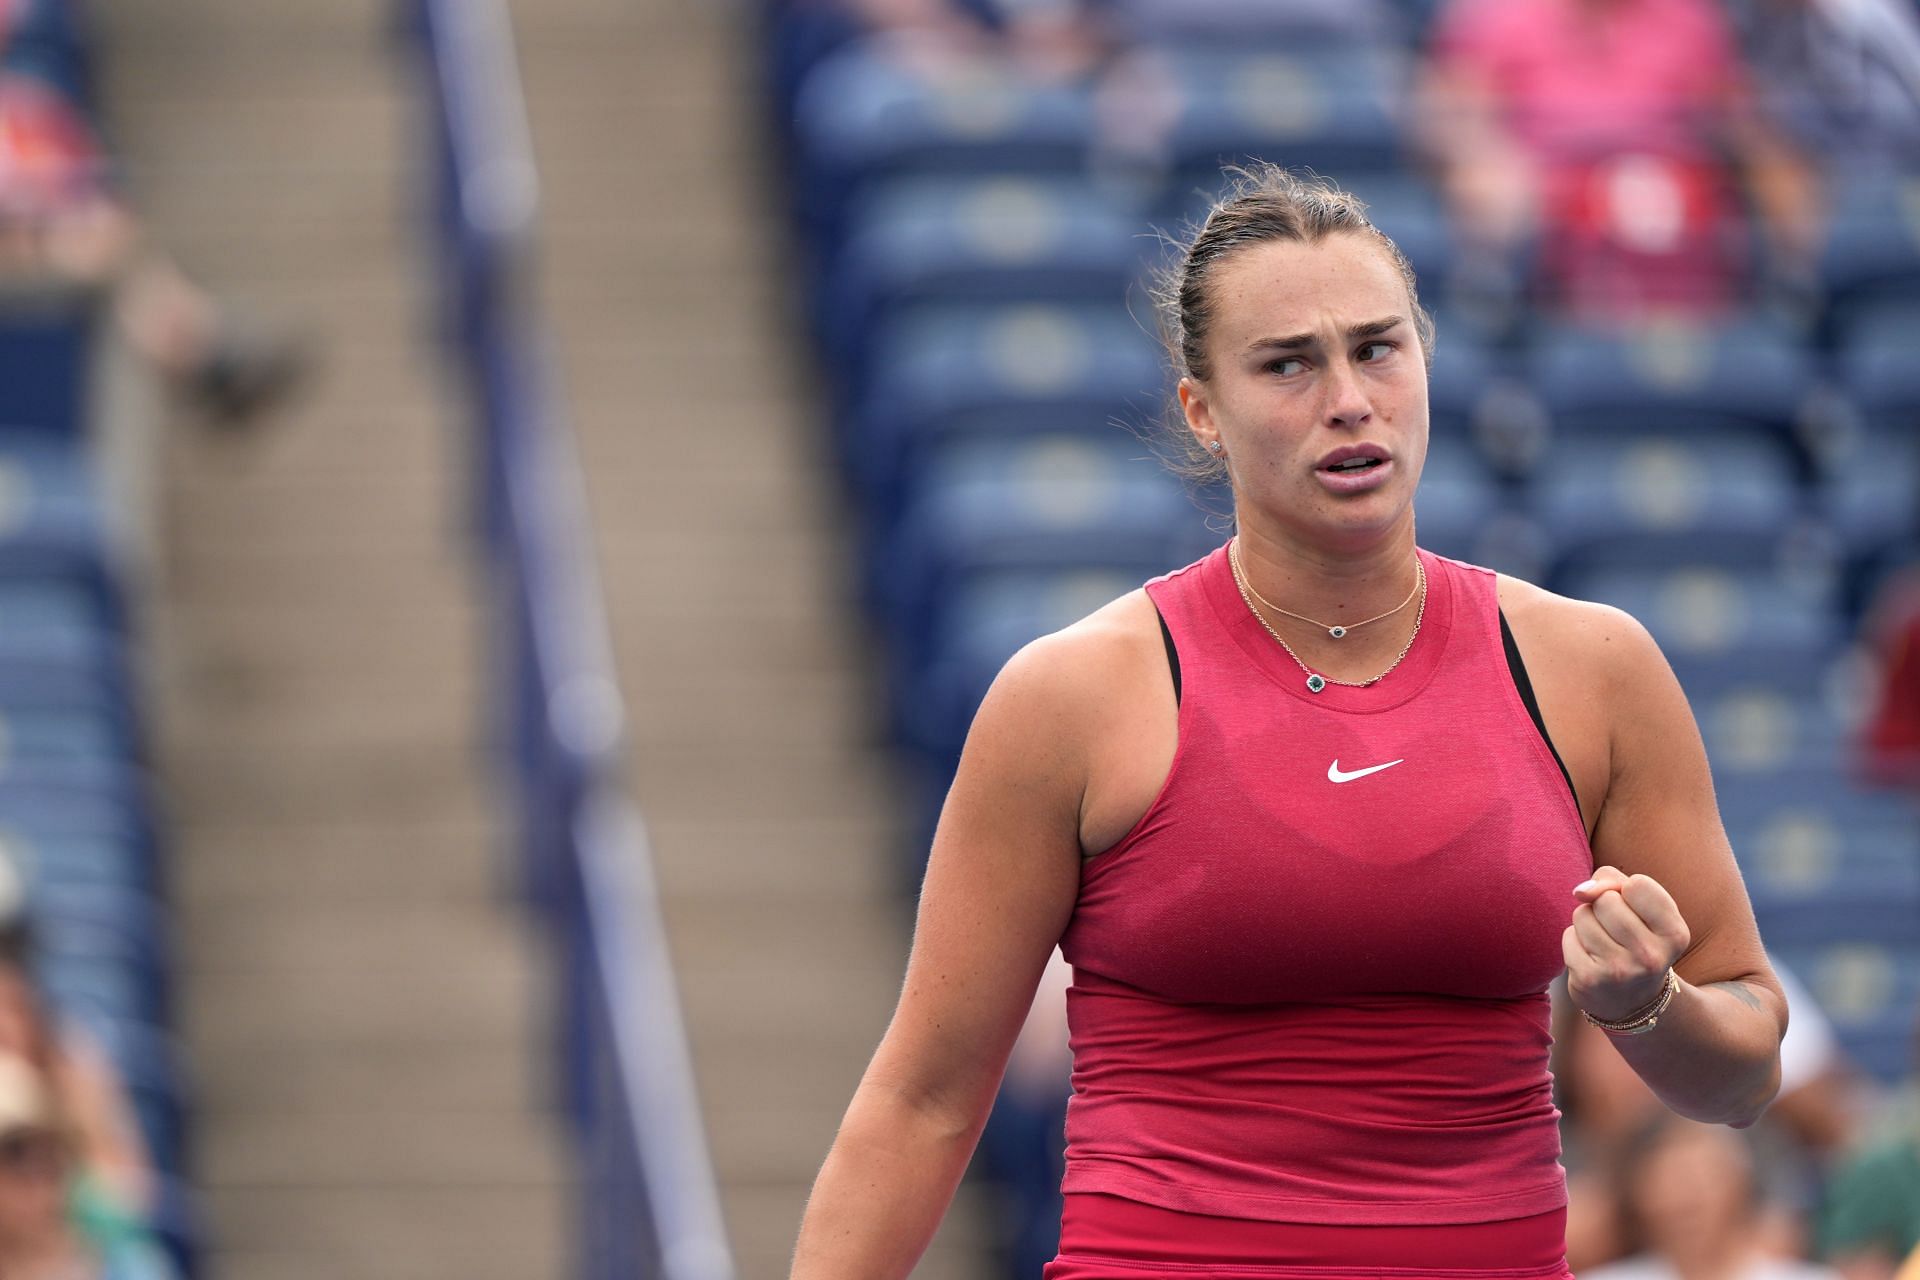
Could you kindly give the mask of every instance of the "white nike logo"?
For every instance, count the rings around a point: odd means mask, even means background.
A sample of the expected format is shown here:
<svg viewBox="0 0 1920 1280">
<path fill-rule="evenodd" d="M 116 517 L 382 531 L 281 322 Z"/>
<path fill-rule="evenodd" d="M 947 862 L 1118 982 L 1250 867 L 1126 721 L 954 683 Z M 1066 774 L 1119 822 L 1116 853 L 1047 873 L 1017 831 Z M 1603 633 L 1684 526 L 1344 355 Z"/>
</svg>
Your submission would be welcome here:
<svg viewBox="0 0 1920 1280">
<path fill-rule="evenodd" d="M 1328 780 L 1334 783 L 1344 783 L 1376 773 L 1404 762 L 1404 758 L 1349 772 L 1340 771 L 1338 760 L 1332 761 L 1327 774 Z"/>
</svg>

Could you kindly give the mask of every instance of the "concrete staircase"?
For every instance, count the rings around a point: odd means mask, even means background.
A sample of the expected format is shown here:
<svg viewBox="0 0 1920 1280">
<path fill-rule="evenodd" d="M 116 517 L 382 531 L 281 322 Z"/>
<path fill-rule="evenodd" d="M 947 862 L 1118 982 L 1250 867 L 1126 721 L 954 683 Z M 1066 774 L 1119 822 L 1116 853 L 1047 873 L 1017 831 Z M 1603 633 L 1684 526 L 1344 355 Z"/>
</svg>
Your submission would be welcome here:
<svg viewBox="0 0 1920 1280">
<path fill-rule="evenodd" d="M 879 732 L 874 664 L 850 600 L 854 570 L 806 376 L 807 355 L 788 292 L 780 194 L 771 189 L 749 17 L 754 6 L 703 0 L 516 0 L 514 8 L 545 199 L 543 283 L 586 467 L 635 745 L 634 783 L 653 834 L 697 1071 L 741 1275 L 758 1280 L 785 1275 L 807 1190 L 891 1011 L 904 970 L 909 930 L 897 895 L 898 799 Z M 994 1276 L 972 1190 L 967 1187 L 916 1275 L 931 1278 Z"/>
<path fill-rule="evenodd" d="M 260 4 L 253 0 L 124 0 L 90 8 L 102 33 L 107 114 L 153 236 L 210 286 L 310 329 L 323 351 L 323 369 L 306 398 L 256 436 L 224 438 L 181 416 L 165 427 L 152 624 L 158 767 L 172 824 L 182 1030 L 197 1079 L 197 1168 L 213 1247 L 210 1274 L 259 1280 L 554 1278 L 566 1271 L 571 1227 L 563 1133 L 546 1106 L 546 978 L 525 921 L 499 890 L 502 835 L 477 737 L 479 619 L 464 548 L 460 414 L 430 340 L 416 179 L 416 97 L 386 3 Z"/>
</svg>

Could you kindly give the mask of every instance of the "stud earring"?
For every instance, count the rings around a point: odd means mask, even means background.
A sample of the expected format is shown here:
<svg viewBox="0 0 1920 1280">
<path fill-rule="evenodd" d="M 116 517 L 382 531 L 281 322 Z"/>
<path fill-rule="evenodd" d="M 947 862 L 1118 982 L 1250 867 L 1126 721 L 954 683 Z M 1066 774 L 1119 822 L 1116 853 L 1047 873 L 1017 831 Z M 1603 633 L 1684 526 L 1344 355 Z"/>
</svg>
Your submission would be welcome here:
<svg viewBox="0 0 1920 1280">
<path fill-rule="evenodd" d="M 1218 440 L 1212 440 L 1205 443 L 1205 447 L 1208 452 L 1217 457 L 1223 452 L 1223 444 Z"/>
</svg>

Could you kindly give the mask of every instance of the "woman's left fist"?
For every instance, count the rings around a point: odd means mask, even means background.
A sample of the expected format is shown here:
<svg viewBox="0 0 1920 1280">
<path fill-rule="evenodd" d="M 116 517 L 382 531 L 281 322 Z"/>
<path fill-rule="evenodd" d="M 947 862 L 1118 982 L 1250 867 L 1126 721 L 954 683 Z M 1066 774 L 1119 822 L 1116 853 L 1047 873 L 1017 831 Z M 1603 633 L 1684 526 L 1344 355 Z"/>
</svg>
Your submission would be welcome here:
<svg viewBox="0 0 1920 1280">
<path fill-rule="evenodd" d="M 1624 1021 L 1652 1004 L 1659 996 L 1667 971 L 1690 947 L 1690 932 L 1670 894 L 1657 881 L 1643 874 L 1629 875 L 1605 865 L 1573 890 L 1578 903 L 1562 939 L 1570 995 L 1577 1006 L 1601 1021 Z"/>
</svg>

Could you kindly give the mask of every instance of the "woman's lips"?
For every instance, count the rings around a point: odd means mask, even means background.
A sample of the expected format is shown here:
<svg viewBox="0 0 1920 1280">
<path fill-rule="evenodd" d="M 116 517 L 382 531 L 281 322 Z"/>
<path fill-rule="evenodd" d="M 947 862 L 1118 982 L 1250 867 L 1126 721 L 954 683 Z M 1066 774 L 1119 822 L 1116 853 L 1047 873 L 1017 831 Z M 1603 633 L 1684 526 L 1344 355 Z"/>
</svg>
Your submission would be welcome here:
<svg viewBox="0 0 1920 1280">
<path fill-rule="evenodd" d="M 1385 483 L 1394 465 L 1392 459 L 1382 459 L 1371 467 L 1337 470 L 1326 467 L 1317 468 L 1315 473 L 1325 488 L 1334 494 L 1347 495 L 1367 492 Z"/>
</svg>

